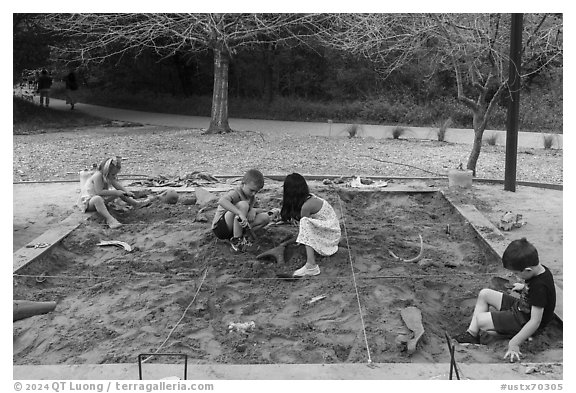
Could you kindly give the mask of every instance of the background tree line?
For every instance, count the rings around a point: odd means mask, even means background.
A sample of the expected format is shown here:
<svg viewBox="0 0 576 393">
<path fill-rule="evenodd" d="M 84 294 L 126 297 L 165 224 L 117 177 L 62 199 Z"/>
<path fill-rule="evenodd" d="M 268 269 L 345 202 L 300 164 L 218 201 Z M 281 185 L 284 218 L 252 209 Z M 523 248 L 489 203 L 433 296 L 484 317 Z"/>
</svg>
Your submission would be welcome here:
<svg viewBox="0 0 576 393">
<path fill-rule="evenodd" d="M 213 117 L 208 132 L 228 132 L 228 105 L 231 115 L 298 120 L 321 120 L 423 126 L 438 125 L 450 117 L 454 126 L 474 128 L 479 142 L 486 127 L 503 130 L 509 93 L 507 84 L 510 14 L 50 14 L 14 14 L 14 74 L 43 63 L 58 73 L 71 65 L 78 69 L 92 100 L 123 106 L 161 107 L 167 96 L 188 103 L 187 113 Z M 562 14 L 524 14 L 521 130 L 562 132 Z M 467 167 L 474 170 L 480 147 L 477 142 Z"/>
<path fill-rule="evenodd" d="M 457 94 L 456 77 L 449 68 L 433 70 L 428 62 L 418 59 L 393 72 L 385 80 L 372 60 L 354 53 L 328 48 L 311 42 L 304 45 L 270 44 L 263 47 L 245 48 L 230 58 L 229 95 L 231 99 L 257 99 L 265 105 L 280 97 L 322 102 L 367 102 L 371 101 L 404 102 L 417 107 L 452 101 L 452 106 L 459 107 L 454 101 Z M 50 68 L 57 77 L 65 74 L 69 66 L 79 69 L 85 88 L 126 91 L 136 94 L 143 93 L 167 94 L 177 97 L 208 96 L 212 94 L 214 73 L 211 52 L 206 50 L 196 52 L 180 51 L 166 56 L 149 49 L 141 51 L 134 50 L 106 57 L 98 64 L 72 58 L 65 62 L 51 55 L 50 48 L 66 41 L 66 35 L 60 37 L 44 23 L 41 14 L 14 14 L 14 82 L 19 79 L 24 69 Z M 549 110 L 554 110 L 562 99 L 562 61 L 557 61 L 545 68 L 539 68 L 542 58 L 536 58 L 522 65 L 524 69 L 531 67 L 536 71 L 523 80 L 523 99 L 535 91 L 540 97 L 545 96 L 541 104 Z M 355 118 L 347 112 L 341 120 L 365 120 L 371 122 L 387 121 L 366 110 Z M 470 126 L 471 117 L 446 112 L 437 114 L 439 118 L 451 116 L 456 123 L 462 126 Z M 503 95 L 498 103 L 502 109 L 506 106 L 507 96 Z M 390 118 L 389 122 L 396 123 L 398 119 Z M 551 124 L 550 129 L 556 128 L 559 124 Z"/>
</svg>

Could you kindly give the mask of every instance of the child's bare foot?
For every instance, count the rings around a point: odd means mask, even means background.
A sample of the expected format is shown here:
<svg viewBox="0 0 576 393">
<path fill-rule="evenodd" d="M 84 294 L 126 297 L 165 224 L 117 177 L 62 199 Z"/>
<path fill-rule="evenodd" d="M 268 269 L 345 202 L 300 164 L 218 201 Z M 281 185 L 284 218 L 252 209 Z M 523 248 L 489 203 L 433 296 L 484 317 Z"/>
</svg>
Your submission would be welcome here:
<svg viewBox="0 0 576 393">
<path fill-rule="evenodd" d="M 121 223 L 115 219 L 113 219 L 108 221 L 108 226 L 112 229 L 116 229 L 122 226 L 122 223 Z"/>
</svg>

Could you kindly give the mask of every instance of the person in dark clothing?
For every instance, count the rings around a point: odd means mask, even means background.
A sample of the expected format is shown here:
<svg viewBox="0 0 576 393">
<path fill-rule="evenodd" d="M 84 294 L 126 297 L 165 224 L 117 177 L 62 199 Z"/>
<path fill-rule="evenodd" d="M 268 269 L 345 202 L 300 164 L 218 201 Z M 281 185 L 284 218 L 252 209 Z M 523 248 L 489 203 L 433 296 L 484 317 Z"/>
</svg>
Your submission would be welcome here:
<svg viewBox="0 0 576 393">
<path fill-rule="evenodd" d="M 76 75 L 74 71 L 72 71 L 64 78 L 66 86 L 66 104 L 71 104 L 71 110 L 73 110 L 76 102 L 76 92 L 78 89 L 78 84 Z"/>
<path fill-rule="evenodd" d="M 512 289 L 516 296 L 486 288 L 480 291 L 468 330 L 455 337 L 456 341 L 462 344 L 479 344 L 479 330 L 496 332 L 500 334 L 511 336 L 504 359 L 509 356 L 512 363 L 516 357 L 520 361 L 520 345 L 534 334 L 542 330 L 554 317 L 554 312 L 556 305 L 556 291 L 553 277 L 549 269 L 540 263 L 536 248 L 524 238 L 510 242 L 502 257 L 503 267 L 518 275 L 525 283 L 515 283 Z M 492 306 L 496 310 L 489 310 Z"/>
<path fill-rule="evenodd" d="M 40 75 L 37 80 L 37 91 L 40 97 L 40 106 L 43 106 L 45 101 L 45 106 L 48 107 L 50 99 L 50 91 L 52 83 L 52 78 L 48 74 L 47 70 L 43 69 Z"/>
</svg>

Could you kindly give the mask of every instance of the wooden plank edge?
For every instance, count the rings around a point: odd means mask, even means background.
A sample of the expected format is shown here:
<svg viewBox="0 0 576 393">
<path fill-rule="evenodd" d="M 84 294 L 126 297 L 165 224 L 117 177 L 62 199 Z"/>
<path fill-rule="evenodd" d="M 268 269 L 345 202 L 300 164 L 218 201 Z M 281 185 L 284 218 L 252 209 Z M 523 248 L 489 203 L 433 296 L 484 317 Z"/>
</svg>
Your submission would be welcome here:
<svg viewBox="0 0 576 393">
<path fill-rule="evenodd" d="M 81 222 L 87 219 L 88 215 L 76 211 L 62 221 L 55 227 L 51 228 L 15 252 L 13 254 L 13 273 L 17 272 L 50 250 L 81 224 Z M 35 248 L 32 246 L 43 243 L 49 244 L 47 247 L 41 248 Z"/>
</svg>

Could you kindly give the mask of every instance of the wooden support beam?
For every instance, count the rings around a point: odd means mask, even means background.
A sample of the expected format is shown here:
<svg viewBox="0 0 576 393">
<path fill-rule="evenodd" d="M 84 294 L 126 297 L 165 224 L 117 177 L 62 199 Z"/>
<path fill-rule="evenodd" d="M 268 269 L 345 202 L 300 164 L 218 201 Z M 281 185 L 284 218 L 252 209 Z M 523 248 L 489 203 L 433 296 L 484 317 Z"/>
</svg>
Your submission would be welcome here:
<svg viewBox="0 0 576 393">
<path fill-rule="evenodd" d="M 13 273 L 15 273 L 32 262 L 51 249 L 70 233 L 79 226 L 82 221 L 86 219 L 89 216 L 78 211 L 76 211 L 69 216 L 55 227 L 53 227 L 18 250 L 13 255 Z M 47 245 L 44 247 L 34 247 L 38 245 Z"/>
</svg>

